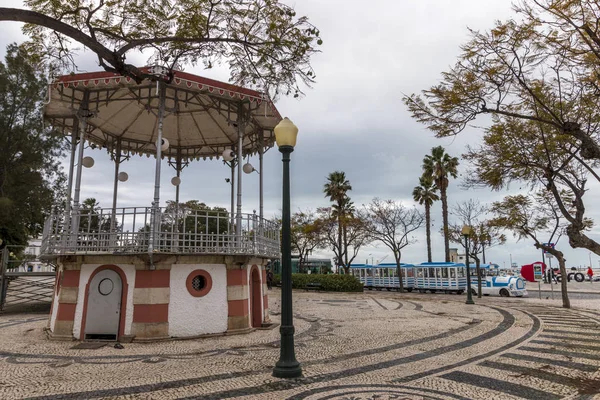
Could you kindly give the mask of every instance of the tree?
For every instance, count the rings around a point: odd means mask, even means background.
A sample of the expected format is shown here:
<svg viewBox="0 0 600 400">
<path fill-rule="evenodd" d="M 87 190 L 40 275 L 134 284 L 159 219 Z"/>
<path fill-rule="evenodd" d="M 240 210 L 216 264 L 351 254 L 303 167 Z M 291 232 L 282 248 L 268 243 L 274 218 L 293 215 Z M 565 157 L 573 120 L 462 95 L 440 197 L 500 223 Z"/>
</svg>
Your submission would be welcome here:
<svg viewBox="0 0 600 400">
<path fill-rule="evenodd" d="M 598 163 L 585 160 L 578 155 L 578 146 L 572 138 L 566 139 L 557 130 L 534 121 L 524 121 L 513 118 L 506 118 L 503 122 L 499 122 L 485 132 L 482 145 L 473 148 L 469 147 L 463 158 L 471 161 L 472 169 L 468 174 L 468 185 L 485 185 L 495 189 L 501 189 L 516 181 L 522 183 L 533 189 L 543 189 L 568 223 L 565 229 L 572 247 L 583 247 L 596 252 L 600 251 L 600 245 L 585 233 L 588 223 L 585 213 L 584 197 L 588 190 L 588 181 L 590 177 L 600 183 L 600 179 L 596 171 Z M 517 135 L 506 132 L 520 132 Z"/>
<path fill-rule="evenodd" d="M 563 279 L 561 281 L 562 302 L 564 308 L 571 308 L 567 290 L 567 272 L 563 253 L 555 248 L 545 245 L 545 243 L 557 243 L 565 229 L 564 219 L 553 203 L 544 192 L 539 192 L 532 196 L 518 195 L 504 197 L 503 201 L 493 203 L 491 210 L 497 216 L 491 221 L 492 225 L 510 230 L 519 240 L 527 238 L 532 239 L 536 248 L 541 249 L 557 258 Z M 541 236 L 547 237 L 547 240 L 542 240 Z M 587 226 L 592 226 L 589 220 Z"/>
<path fill-rule="evenodd" d="M 449 176 L 455 178 L 457 177 L 458 158 L 447 154 L 442 146 L 433 147 L 430 155 L 426 155 L 423 161 L 423 175 L 434 182 L 439 189 L 442 206 L 443 230 L 445 250 L 445 261 L 450 262 L 448 223 L 448 214 L 447 191 L 449 184 Z"/>
<path fill-rule="evenodd" d="M 127 55 L 136 51 L 153 50 L 152 61 L 166 66 L 170 70 L 181 65 L 203 63 L 208 69 L 219 62 L 227 62 L 231 73 L 231 80 L 238 85 L 260 84 L 279 93 L 301 94 L 299 83 L 311 84 L 316 76 L 310 65 L 310 58 L 322 42 L 318 29 L 308 22 L 308 17 L 298 17 L 292 8 L 273 0 L 119 0 L 115 1 L 93 0 L 85 2 L 62 2 L 50 0 L 25 0 L 25 5 L 31 9 L 0 8 L 0 20 L 25 22 L 24 32 L 31 38 L 30 50 L 51 58 L 70 70 L 75 66 L 73 40 L 96 53 L 100 67 L 108 71 L 131 77 L 138 82 L 146 78 L 157 79 L 126 62 Z"/>
<path fill-rule="evenodd" d="M 299 269 L 301 269 L 304 265 L 312 251 L 318 248 L 322 248 L 324 246 L 325 242 L 321 225 L 317 219 L 315 213 L 309 209 L 305 212 L 300 210 L 292 215 L 291 222 L 291 243 L 292 251 L 295 251 L 299 256 Z"/>
<path fill-rule="evenodd" d="M 560 200 L 561 189 L 556 183 L 557 172 L 561 172 L 562 166 L 580 167 L 600 182 L 597 170 L 600 159 L 600 110 L 597 99 L 600 88 L 597 67 L 600 57 L 600 41 L 597 20 L 598 1 L 575 2 L 567 0 L 526 0 L 514 7 L 518 17 L 504 22 L 497 22 L 494 28 L 486 32 L 471 31 L 471 39 L 462 47 L 463 51 L 456 65 L 443 75 L 442 82 L 422 92 L 422 96 L 412 95 L 404 99 L 414 118 L 426 125 L 440 137 L 459 134 L 482 113 L 492 115 L 492 127 L 502 139 L 511 142 L 521 142 L 522 127 L 526 127 L 529 135 L 535 130 L 545 147 L 543 155 L 547 162 L 538 169 L 551 165 L 544 173 L 538 173 L 542 183 L 551 191 L 555 204 L 569 223 L 566 230 L 570 245 L 575 248 L 585 248 L 600 255 L 600 244 L 585 234 L 586 226 L 583 216 L 585 209 L 582 197 L 585 192 L 583 180 L 578 182 L 571 177 L 562 180 L 570 189 L 575 202 L 575 208 L 565 207 Z M 493 169 L 494 161 L 490 161 L 488 179 L 492 185 L 509 181 L 511 170 L 504 168 Z M 518 148 L 522 154 L 536 146 Z"/>
<path fill-rule="evenodd" d="M 7 47 L 5 63 L 0 63 L 0 157 L 0 248 L 7 245 L 26 245 L 29 239 L 41 234 L 45 218 L 50 210 L 51 206 L 64 196 L 64 178 L 60 165 L 60 159 L 63 155 L 64 145 L 61 138 L 53 134 L 51 130 L 44 127 L 41 114 L 46 88 L 46 81 L 43 76 L 37 59 L 28 55 L 22 47 L 12 44 Z"/>
<path fill-rule="evenodd" d="M 82 203 L 79 214 L 79 226 L 78 231 L 83 234 L 92 234 L 91 236 L 96 236 L 93 234 L 101 233 L 107 233 L 111 232 L 111 214 L 104 214 L 95 198 L 86 198 Z M 114 232 L 118 231 L 118 227 L 116 227 Z"/>
<path fill-rule="evenodd" d="M 225 234 L 229 231 L 230 225 L 229 213 L 225 207 L 211 207 L 197 200 L 190 200 L 184 203 L 177 203 L 169 199 L 164 210 L 161 214 L 159 231 L 160 233 L 159 244 L 161 248 L 171 249 L 179 246 L 190 247 L 220 247 L 228 245 Z M 148 223 L 138 230 L 146 235 L 136 236 L 141 246 L 146 246 L 152 226 Z M 246 235 L 254 235 L 251 225 L 245 225 L 242 230 Z"/>
<path fill-rule="evenodd" d="M 427 252 L 428 262 L 432 262 L 431 247 L 431 207 L 434 201 L 438 201 L 439 197 L 436 193 L 438 189 L 431 178 L 426 176 L 421 176 L 419 179 L 419 186 L 415 187 L 412 194 L 414 200 L 425 207 L 426 238 L 427 244 Z"/>
<path fill-rule="evenodd" d="M 332 248 L 336 260 L 338 260 L 338 274 L 340 267 L 344 269 L 345 274 L 349 274 L 351 264 L 358 254 L 360 248 L 370 243 L 371 239 L 366 228 L 366 221 L 359 216 L 352 213 L 344 214 L 341 225 L 339 222 L 341 218 L 332 207 L 317 208 L 318 217 L 317 222 L 321 228 L 324 236 L 325 243 Z M 339 233 L 340 225 L 344 231 L 341 244 L 338 240 L 340 237 Z"/>
<path fill-rule="evenodd" d="M 335 203 L 333 206 L 331 216 L 336 219 L 338 224 L 337 233 L 337 248 L 340 252 L 336 258 L 338 267 L 344 265 L 344 258 L 348 254 L 344 254 L 341 250 L 347 246 L 343 246 L 343 237 L 346 233 L 346 230 L 343 225 L 346 220 L 346 215 L 352 213 L 353 209 L 353 204 L 347 194 L 348 191 L 352 190 L 350 183 L 346 178 L 345 173 L 341 171 L 334 171 L 327 176 L 327 183 L 325 183 L 323 190 L 325 197 L 329 197 L 330 201 Z"/>
<path fill-rule="evenodd" d="M 370 204 L 364 206 L 364 215 L 363 217 L 366 222 L 365 227 L 371 239 L 382 243 L 391 250 L 394 256 L 397 268 L 397 272 L 399 277 L 399 290 L 403 293 L 403 282 L 400 265 L 402 249 L 409 245 L 418 242 L 411 234 L 420 228 L 424 221 L 424 215 L 415 208 L 408 209 L 401 204 L 393 200 L 382 200 L 378 198 L 374 198 Z"/>
<path fill-rule="evenodd" d="M 485 264 L 485 248 L 505 244 L 506 238 L 502 232 L 502 228 L 490 224 L 490 221 L 482 219 L 488 211 L 487 207 L 481 205 L 479 201 L 471 199 L 457 204 L 452 210 L 452 214 L 456 216 L 461 222 L 449 225 L 449 237 L 451 242 L 460 244 L 464 246 L 465 242 L 462 232 L 462 227 L 465 225 L 471 227 L 471 231 L 468 243 L 469 247 L 464 249 L 469 252 L 469 257 L 475 261 L 477 278 L 478 292 L 478 297 L 481 298 L 482 290 L 482 284 L 481 280 L 482 274 L 480 269 L 481 261 L 479 254 L 483 254 L 483 261 Z M 470 266 L 468 271 L 470 272 Z"/>
</svg>

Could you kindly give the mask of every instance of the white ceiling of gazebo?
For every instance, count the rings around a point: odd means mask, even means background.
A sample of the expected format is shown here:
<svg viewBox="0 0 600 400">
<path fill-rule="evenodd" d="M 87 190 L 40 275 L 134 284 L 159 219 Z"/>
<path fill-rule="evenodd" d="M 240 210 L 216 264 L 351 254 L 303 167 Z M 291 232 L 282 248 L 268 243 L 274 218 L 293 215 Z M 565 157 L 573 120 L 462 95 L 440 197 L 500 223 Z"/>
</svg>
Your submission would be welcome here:
<svg viewBox="0 0 600 400">
<path fill-rule="evenodd" d="M 230 148 L 238 143 L 238 110 L 242 109 L 245 117 L 243 147 L 243 154 L 258 152 L 260 134 L 264 139 L 263 146 L 267 149 L 274 145 L 273 127 L 281 120 L 281 116 L 271 101 L 259 92 L 181 72 L 175 70 L 173 79 L 166 86 L 165 112 L 163 122 L 163 137 L 169 141 L 170 147 L 162 156 L 175 158 L 179 155 L 183 159 L 219 157 L 226 148 Z M 155 144 L 158 131 L 159 90 L 157 82 L 144 81 L 139 84 L 132 79 L 105 72 L 69 75 L 60 77 L 52 84 L 50 100 L 44 111 L 45 116 L 54 127 L 71 132 L 76 115 L 87 115 L 88 132 L 85 139 L 99 146 L 113 149 L 120 139 L 122 153 L 155 154 Z M 87 95 L 88 107 L 83 104 Z"/>
</svg>

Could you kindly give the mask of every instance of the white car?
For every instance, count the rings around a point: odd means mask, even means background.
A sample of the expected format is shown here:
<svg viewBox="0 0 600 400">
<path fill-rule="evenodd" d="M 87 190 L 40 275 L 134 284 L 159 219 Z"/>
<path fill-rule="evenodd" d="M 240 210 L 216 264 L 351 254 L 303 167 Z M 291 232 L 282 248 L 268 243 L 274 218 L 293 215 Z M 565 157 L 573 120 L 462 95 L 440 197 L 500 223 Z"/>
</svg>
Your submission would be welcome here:
<svg viewBox="0 0 600 400">
<path fill-rule="evenodd" d="M 526 284 L 524 278 L 513 276 L 489 276 L 482 279 L 482 295 L 489 295 L 505 297 L 520 297 L 527 296 Z M 471 288 L 473 294 L 477 294 L 477 290 L 478 286 L 476 277 L 471 279 Z"/>
</svg>

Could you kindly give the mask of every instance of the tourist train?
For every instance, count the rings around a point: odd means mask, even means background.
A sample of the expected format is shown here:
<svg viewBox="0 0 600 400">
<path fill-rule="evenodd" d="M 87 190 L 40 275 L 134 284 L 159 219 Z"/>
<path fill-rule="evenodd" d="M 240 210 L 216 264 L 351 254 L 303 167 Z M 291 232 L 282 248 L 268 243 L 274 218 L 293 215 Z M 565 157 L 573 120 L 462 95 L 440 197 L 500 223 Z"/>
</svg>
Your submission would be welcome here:
<svg viewBox="0 0 600 400">
<path fill-rule="evenodd" d="M 422 293 L 429 292 L 434 293 L 438 292 L 463 294 L 467 289 L 466 267 L 464 263 L 444 262 L 426 262 L 417 265 L 402 263 L 400 265 L 403 287 L 407 292 L 418 291 Z M 481 291 L 483 295 L 498 295 L 504 297 L 512 296 L 517 297 L 526 296 L 525 280 L 520 277 L 507 275 L 501 276 L 502 271 L 497 264 L 480 264 L 480 270 L 482 285 Z M 361 281 L 367 290 L 398 290 L 400 285 L 396 263 L 383 263 L 378 265 L 362 264 L 351 264 L 350 273 Z M 471 290 L 474 295 L 478 293 L 476 265 L 470 264 Z"/>
</svg>

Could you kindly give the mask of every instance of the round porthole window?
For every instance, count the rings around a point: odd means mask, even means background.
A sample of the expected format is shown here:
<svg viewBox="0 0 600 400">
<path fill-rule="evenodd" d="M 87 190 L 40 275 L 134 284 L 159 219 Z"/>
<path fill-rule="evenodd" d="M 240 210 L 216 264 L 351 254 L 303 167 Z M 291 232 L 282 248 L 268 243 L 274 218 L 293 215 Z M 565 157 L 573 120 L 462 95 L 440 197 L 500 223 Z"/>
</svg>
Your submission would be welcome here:
<svg viewBox="0 0 600 400">
<path fill-rule="evenodd" d="M 192 286 L 193 290 L 198 291 L 200 291 L 206 287 L 206 279 L 201 275 L 196 275 L 192 280 Z"/>
<path fill-rule="evenodd" d="M 100 294 L 106 296 L 110 294 L 113 290 L 114 288 L 114 284 L 112 280 L 108 278 L 103 278 L 100 282 L 98 286 L 98 290 Z"/>
<path fill-rule="evenodd" d="M 212 287 L 212 280 L 211 276 L 207 271 L 203 270 L 195 270 L 189 274 L 186 280 L 186 286 L 188 291 L 192 296 L 196 297 L 200 297 L 204 296 L 209 293 Z"/>
</svg>

